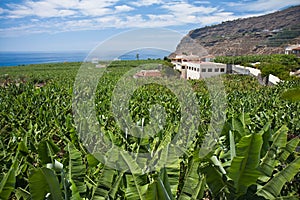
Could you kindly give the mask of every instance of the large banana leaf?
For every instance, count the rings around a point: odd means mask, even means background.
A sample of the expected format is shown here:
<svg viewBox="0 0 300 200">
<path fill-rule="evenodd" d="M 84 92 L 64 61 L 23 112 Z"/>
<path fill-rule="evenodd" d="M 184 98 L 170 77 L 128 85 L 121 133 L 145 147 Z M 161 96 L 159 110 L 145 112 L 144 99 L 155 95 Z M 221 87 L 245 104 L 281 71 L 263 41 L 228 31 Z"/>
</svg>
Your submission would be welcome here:
<svg viewBox="0 0 300 200">
<path fill-rule="evenodd" d="M 166 168 L 162 168 L 160 172 L 160 176 L 159 176 L 161 183 L 162 181 L 163 186 L 165 189 L 167 193 L 170 198 L 171 199 L 175 199 L 171 196 L 173 196 L 171 190 L 171 186 L 169 180 L 169 179 Z"/>
<path fill-rule="evenodd" d="M 49 199 L 54 200 L 62 200 L 62 191 L 60 190 L 60 186 L 57 177 L 53 171 L 47 168 L 38 168 L 40 169 L 35 169 L 29 177 L 29 186 L 32 198 L 32 200 L 41 200 L 45 199 L 46 195 L 48 196 L 50 193 Z"/>
<path fill-rule="evenodd" d="M 127 167 L 131 173 L 132 174 L 126 174 L 126 182 L 127 182 L 125 194 L 126 198 L 130 200 L 131 198 L 132 200 L 139 199 L 144 199 L 144 196 L 147 190 L 148 184 L 147 176 L 145 175 L 141 175 L 141 169 L 133 158 L 129 155 L 121 151 L 120 154 L 121 158 L 127 166 Z"/>
<path fill-rule="evenodd" d="M 125 195 L 126 199 L 131 200 L 141 199 L 141 200 L 145 199 L 145 195 L 147 191 L 149 185 L 147 180 L 147 176 L 145 175 L 130 174 L 126 174 L 125 176 L 127 184 L 126 187 Z"/>
<path fill-rule="evenodd" d="M 256 194 L 263 197 L 267 199 L 274 199 L 280 194 L 281 190 L 285 183 L 289 181 L 298 173 L 299 173 L 300 167 L 300 158 L 297 158 L 285 168 L 281 171 L 280 171 L 265 185 L 260 189 L 258 191 Z"/>
<path fill-rule="evenodd" d="M 98 200 L 102 199 L 106 199 L 108 197 L 111 186 L 112 187 L 114 179 L 115 170 L 105 167 L 104 167 L 101 173 L 100 178 L 98 182 L 97 188 L 96 189 L 93 195 L 93 199 Z"/>
<path fill-rule="evenodd" d="M 17 161 L 15 160 L 12 165 L 8 172 L 3 178 L 0 184 L 0 199 L 8 199 L 12 191 L 14 190 L 16 181 L 16 177 L 15 175 L 16 171 Z"/>
<path fill-rule="evenodd" d="M 283 150 L 282 154 L 281 154 L 279 159 L 283 162 L 285 162 L 288 158 L 290 155 L 291 154 L 294 152 L 300 141 L 300 139 L 298 138 L 294 138 L 288 142 L 285 148 L 283 148 Z"/>
<path fill-rule="evenodd" d="M 70 181 L 71 185 L 70 188 L 72 192 L 72 195 L 70 199 L 71 200 L 81 200 L 80 194 L 75 183 L 71 178 Z"/>
<path fill-rule="evenodd" d="M 237 196 L 243 195 L 247 192 L 247 188 L 251 185 L 256 183 L 256 181 L 260 175 L 260 173 L 257 169 L 260 159 L 260 153 L 262 145 L 262 134 L 251 134 L 243 137 L 241 139 L 237 145 L 236 157 L 232 161 L 232 163 L 230 167 L 228 176 L 234 181 L 234 186 L 236 190 Z"/>
<path fill-rule="evenodd" d="M 282 148 L 286 146 L 287 141 L 287 137 L 288 127 L 285 125 L 284 125 L 272 136 L 273 142 L 271 148 L 280 147 Z"/>
<path fill-rule="evenodd" d="M 170 148 L 171 144 L 169 144 L 165 146 L 165 148 L 159 153 L 158 154 L 158 160 L 156 164 L 157 169 L 161 168 L 161 173 L 164 174 L 165 178 L 161 177 L 164 183 L 166 179 L 169 183 L 171 192 L 170 196 L 176 196 L 177 191 L 178 189 L 180 173 L 180 159 L 178 158 L 178 154 L 175 148 Z"/>
<path fill-rule="evenodd" d="M 191 162 L 188 167 L 184 180 L 184 184 L 181 192 L 179 198 L 180 200 L 195 199 L 202 198 L 205 184 L 205 180 L 204 175 L 200 175 L 198 169 L 201 161 L 192 159 Z"/>
<path fill-rule="evenodd" d="M 270 141 L 272 141 L 272 134 L 273 136 L 272 131 L 270 127 L 271 125 L 269 122 L 265 124 L 262 130 L 260 130 L 260 134 L 262 134 L 263 139 L 263 143 L 261 153 L 261 157 L 265 155 L 266 155 L 266 154 L 270 147 Z"/>
<path fill-rule="evenodd" d="M 123 172 L 119 172 L 116 170 L 106 167 L 104 167 L 101 173 L 100 179 L 98 180 L 98 184 L 96 189 L 93 195 L 93 199 L 97 200 L 104 199 L 115 199 L 117 193 L 121 186 L 122 181 L 124 173 Z"/>
<path fill-rule="evenodd" d="M 145 196 L 145 200 L 169 200 L 173 199 L 168 193 L 167 189 L 166 189 L 164 184 L 162 180 L 161 180 L 159 176 L 154 182 L 149 185 L 147 192 Z"/>
<path fill-rule="evenodd" d="M 273 142 L 270 148 L 267 152 L 265 156 L 263 158 L 261 163 L 260 164 L 260 169 L 266 176 L 271 177 L 273 173 L 275 167 L 278 162 L 278 161 L 276 158 L 277 152 L 277 148 L 281 148 L 286 147 L 287 141 L 287 135 L 288 129 L 286 126 L 282 126 L 272 137 Z"/>
<path fill-rule="evenodd" d="M 86 186 L 84 180 L 85 180 L 85 176 L 86 170 L 85 166 L 82 161 L 82 156 L 80 152 L 80 150 L 79 152 L 71 142 L 68 146 L 69 156 L 69 178 L 73 180 L 79 193 L 83 195 L 86 191 Z"/>
<path fill-rule="evenodd" d="M 52 140 L 46 140 L 41 142 L 40 142 L 38 146 L 38 154 L 40 159 L 43 164 L 52 163 L 52 158 L 60 149 L 56 146 Z"/>
<path fill-rule="evenodd" d="M 220 192 L 225 191 L 223 192 L 228 192 L 228 188 L 226 183 L 224 179 L 223 181 L 223 174 L 217 169 L 220 169 L 216 167 L 211 165 L 212 164 L 208 164 L 200 168 L 200 170 L 204 175 L 205 173 L 206 181 L 206 182 L 213 196 L 214 197 L 216 198 L 219 194 Z"/>
</svg>

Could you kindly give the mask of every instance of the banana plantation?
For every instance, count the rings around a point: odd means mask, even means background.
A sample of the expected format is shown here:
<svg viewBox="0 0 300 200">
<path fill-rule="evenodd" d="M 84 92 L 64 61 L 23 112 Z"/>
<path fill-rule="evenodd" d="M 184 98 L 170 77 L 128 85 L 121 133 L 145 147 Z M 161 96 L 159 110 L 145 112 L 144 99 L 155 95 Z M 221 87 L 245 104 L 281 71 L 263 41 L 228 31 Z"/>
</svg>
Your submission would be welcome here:
<svg viewBox="0 0 300 200">
<path fill-rule="evenodd" d="M 176 75 L 169 74 L 167 64 L 163 61 L 117 61 L 102 69 L 102 73 L 97 83 L 94 97 L 89 101 L 80 101 L 78 97 L 89 97 L 89 88 L 74 87 L 76 81 L 89 81 L 76 76 L 83 63 L 59 63 L 0 68 L 0 199 L 44 200 L 111 199 L 146 200 L 231 199 L 300 199 L 300 193 L 300 104 L 299 97 L 300 80 L 290 80 L 271 87 L 261 86 L 254 77 L 238 75 L 222 75 L 226 106 L 221 109 L 214 109 L 212 105 L 215 99 L 220 93 L 212 95 L 207 80 L 188 80 L 187 83 L 192 92 L 193 98 L 183 93 L 182 97 L 195 100 L 195 109 L 186 112 L 197 113 L 196 120 L 184 114 L 182 100 L 174 91 L 165 85 L 154 83 L 148 83 L 136 88 L 126 102 L 122 102 L 114 95 L 117 87 L 122 88 L 126 83 L 130 89 L 131 81 L 123 77 L 140 66 L 152 63 L 165 67 L 162 76 L 175 76 L 168 79 L 176 79 Z M 222 113 L 222 124 L 215 129 L 211 125 L 213 116 Z M 89 109 L 85 110 L 84 102 L 92 102 L 95 120 L 88 120 Z M 124 112 L 128 112 L 129 120 L 134 126 L 125 130 L 121 127 L 126 123 Z M 84 115 L 78 114 L 74 107 L 76 103 L 82 106 Z M 190 133 L 193 137 L 183 134 L 178 136 L 181 132 Z M 87 133 L 88 137 L 82 137 L 81 132 Z M 198 123 L 181 123 L 190 120 Z M 217 132 L 218 137 L 209 137 Z M 174 144 L 180 144 L 186 148 L 178 147 Z M 101 152 L 94 151 L 96 147 Z M 160 110 L 163 115 L 157 114 Z"/>
</svg>

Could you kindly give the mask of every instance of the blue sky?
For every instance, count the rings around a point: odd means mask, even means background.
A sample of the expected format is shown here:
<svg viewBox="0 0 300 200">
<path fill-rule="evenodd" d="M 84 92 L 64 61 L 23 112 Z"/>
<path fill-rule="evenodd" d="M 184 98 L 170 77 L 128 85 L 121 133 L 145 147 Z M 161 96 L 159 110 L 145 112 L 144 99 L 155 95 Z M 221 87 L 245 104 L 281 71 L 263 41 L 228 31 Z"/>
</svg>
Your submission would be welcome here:
<svg viewBox="0 0 300 200">
<path fill-rule="evenodd" d="M 8 1 L 4 0 L 0 0 L 0 51 L 55 51 L 78 50 L 90 50 L 95 47 L 98 43 L 112 36 L 129 30 L 143 28 L 167 28 L 185 34 L 192 29 L 201 27 L 239 18 L 261 15 L 286 8 L 290 6 L 299 4 L 299 0 L 209 0 L 198 0 L 194 1 L 182 0 L 106 0 L 12 0 Z"/>
</svg>

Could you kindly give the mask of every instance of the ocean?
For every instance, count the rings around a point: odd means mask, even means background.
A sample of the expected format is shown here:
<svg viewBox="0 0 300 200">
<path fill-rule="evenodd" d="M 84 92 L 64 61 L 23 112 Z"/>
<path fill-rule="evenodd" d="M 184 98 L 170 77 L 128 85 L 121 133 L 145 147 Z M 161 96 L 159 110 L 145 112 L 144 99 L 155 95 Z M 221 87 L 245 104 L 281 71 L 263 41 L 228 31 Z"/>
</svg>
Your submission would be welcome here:
<svg viewBox="0 0 300 200">
<path fill-rule="evenodd" d="M 20 66 L 32 64 L 54 63 L 65 62 L 80 62 L 85 61 L 87 57 L 89 52 L 85 51 L 74 51 L 72 52 L 0 52 L 0 67 L 9 66 Z M 137 60 L 137 53 L 140 60 L 151 59 L 162 59 L 170 54 L 170 52 L 164 50 L 150 49 L 144 49 L 132 51 L 118 57 L 117 59 L 122 60 Z"/>
<path fill-rule="evenodd" d="M 0 66 L 18 66 L 32 64 L 54 63 L 61 62 L 71 62 L 84 61 L 85 57 L 87 56 L 87 52 L 0 52 Z"/>
</svg>

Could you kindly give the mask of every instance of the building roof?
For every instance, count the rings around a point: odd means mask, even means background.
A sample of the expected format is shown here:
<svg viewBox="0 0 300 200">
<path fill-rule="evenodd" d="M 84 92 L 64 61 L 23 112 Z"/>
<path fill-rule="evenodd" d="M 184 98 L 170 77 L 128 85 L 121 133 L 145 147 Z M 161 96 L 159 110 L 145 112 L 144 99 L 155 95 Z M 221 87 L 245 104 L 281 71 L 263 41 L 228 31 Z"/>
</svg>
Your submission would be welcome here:
<svg viewBox="0 0 300 200">
<path fill-rule="evenodd" d="M 298 45 L 293 45 L 287 46 L 285 50 L 290 51 L 297 49 L 295 48 L 300 48 L 300 44 L 296 44 Z"/>
<path fill-rule="evenodd" d="M 175 55 L 177 56 L 173 59 L 179 59 L 194 60 L 198 60 L 201 58 L 199 56 L 195 55 Z"/>
<path fill-rule="evenodd" d="M 291 49 L 293 50 L 300 50 L 300 46 L 298 47 Z"/>
</svg>

